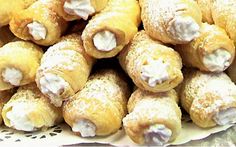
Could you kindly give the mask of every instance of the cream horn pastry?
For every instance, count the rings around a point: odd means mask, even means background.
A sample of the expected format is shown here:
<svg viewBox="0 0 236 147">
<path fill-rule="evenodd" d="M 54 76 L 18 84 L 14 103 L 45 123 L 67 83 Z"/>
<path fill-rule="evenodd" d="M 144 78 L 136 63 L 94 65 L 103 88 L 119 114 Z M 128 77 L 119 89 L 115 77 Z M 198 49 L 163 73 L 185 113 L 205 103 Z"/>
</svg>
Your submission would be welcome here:
<svg viewBox="0 0 236 147">
<path fill-rule="evenodd" d="M 43 53 L 42 49 L 36 45 L 32 43 L 24 41 L 14 41 L 16 42 L 11 42 L 3 46 L 0 50 L 0 90 L 5 90 L 10 89 L 14 87 L 28 84 L 34 82 L 36 75 L 37 68 L 39 67 L 41 57 L 42 57 Z"/>
<path fill-rule="evenodd" d="M 206 17 L 211 18 L 213 19 L 207 19 L 206 21 L 210 23 L 214 22 L 214 24 L 215 24 L 226 30 L 230 37 L 234 42 L 235 45 L 236 43 L 236 28 L 235 30 L 236 22 L 236 11 L 235 13 L 236 5 L 236 1 L 234 0 L 207 0 L 201 1 L 203 0 L 197 0 L 197 2 L 201 8 L 203 16 Z M 208 3 L 208 8 L 205 8 L 204 4 L 201 4 L 205 2 L 206 3 Z"/>
<path fill-rule="evenodd" d="M 202 20 L 203 22 L 207 22 L 209 24 L 214 24 L 214 20 L 213 22 L 211 7 L 212 8 L 213 1 L 216 1 L 214 0 L 195 0 L 199 6 L 200 10 L 201 8 L 202 16 Z"/>
<path fill-rule="evenodd" d="M 83 18 L 81 19 L 87 20 L 89 16 L 96 14 L 94 13 L 98 13 L 102 10 L 107 6 L 108 0 L 60 0 L 62 1 L 61 5 L 62 9 L 64 12 L 63 18 L 68 21 L 70 21 L 79 19 Z"/>
<path fill-rule="evenodd" d="M 192 120 L 196 125 L 200 127 L 205 128 L 213 127 L 219 125 L 225 125 L 229 124 L 236 123 L 236 87 L 229 77 L 224 73 L 207 73 L 195 70 L 190 70 L 190 69 L 185 72 L 185 77 L 183 82 L 179 91 L 182 107 L 189 113 Z"/>
<path fill-rule="evenodd" d="M 86 52 L 90 55 L 96 58 L 107 58 L 116 56 L 129 42 L 133 37 L 137 33 L 140 22 L 140 8 L 138 2 L 135 0 L 110 0 L 106 8 L 98 14 L 93 17 L 89 22 L 82 34 L 82 38 Z"/>
<path fill-rule="evenodd" d="M 119 59 L 120 63 L 123 68 L 128 74 L 136 85 L 138 87 L 144 90 L 155 92 L 164 92 L 174 88 L 183 80 L 183 76 L 181 70 L 182 66 L 182 62 L 180 57 L 178 53 L 171 48 L 164 45 L 161 42 L 152 40 L 144 31 L 139 31 L 133 39 L 121 53 L 120 52 Z"/>
<path fill-rule="evenodd" d="M 63 115 L 66 123 L 71 127 L 73 132 L 74 132 L 82 137 L 86 137 L 103 136 L 109 135 L 118 131 L 122 124 L 122 118 L 126 115 L 126 111 L 127 100 L 129 96 L 129 90 L 128 85 L 123 77 L 118 73 L 111 69 L 108 69 L 97 72 L 90 77 L 84 88 L 75 95 L 70 98 L 63 106 Z"/>
<path fill-rule="evenodd" d="M 4 106 L 2 111 L 2 115 L 4 122 L 6 126 L 18 130 L 32 132 L 30 131 L 35 131 L 43 129 L 46 129 L 59 123 L 63 120 L 61 107 L 60 109 L 52 105 L 48 99 L 40 92 L 35 83 L 31 83 L 33 84 L 26 85 L 19 88 L 18 90 Z"/>
<path fill-rule="evenodd" d="M 143 22 L 144 28 L 148 35 L 149 35 L 155 39 L 159 40 L 165 43 L 178 44 L 183 44 L 188 42 L 192 40 L 198 36 L 202 19 L 201 11 L 196 2 L 192 0 L 139 0 L 142 9 L 141 16 Z"/>
<path fill-rule="evenodd" d="M 14 14 L 14 16 L 10 22 L 10 28 L 13 33 L 19 38 L 23 39 L 24 40 L 30 40 L 40 45 L 47 46 L 51 45 L 57 42 L 67 27 L 67 22 L 62 18 L 60 14 L 62 13 L 60 10 L 60 0 L 38 0 L 38 1 L 34 3 L 29 7 L 27 9 L 23 10 L 18 13 Z"/>
<path fill-rule="evenodd" d="M 231 80 L 235 83 L 236 83 L 236 60 L 234 60 L 232 64 L 231 64 L 227 70 L 227 73 Z"/>
<path fill-rule="evenodd" d="M 87 55 L 84 50 L 80 36 L 76 34 L 72 34 L 64 37 L 57 43 L 49 48 L 43 56 L 42 58 L 40 67 L 38 69 L 36 77 L 36 82 L 38 86 L 42 93 L 46 95 L 55 106 L 60 107 L 65 99 L 73 95 L 84 86 L 87 80 L 91 70 L 94 60 L 94 59 Z"/>
<path fill-rule="evenodd" d="M 36 1 L 38 0 L 0 0 L 0 27 L 7 25 L 8 25 L 11 19 L 15 13 L 19 13 L 18 12 L 27 8 Z"/>
<path fill-rule="evenodd" d="M 206 23 L 203 23 L 201 29 L 200 34 L 201 35 L 189 43 L 188 44 L 178 45 L 177 44 L 176 49 L 180 54 L 185 65 L 191 67 L 195 67 L 201 70 L 201 71 L 216 72 L 221 72 L 228 68 L 233 61 L 235 54 L 235 47 L 233 42 L 228 36 L 224 29 L 221 28 L 215 25 L 210 25 Z"/>
<path fill-rule="evenodd" d="M 177 104 L 178 98 L 176 92 L 173 90 L 167 92 L 161 93 L 153 93 L 141 90 L 142 89 L 137 89 L 131 96 L 128 102 L 128 108 L 129 114 L 123 119 L 123 123 L 125 131 L 130 138 L 136 143 L 140 144 L 157 145 L 161 146 L 176 139 L 176 137 L 180 134 L 181 128 L 181 111 Z"/>
<path fill-rule="evenodd" d="M 5 27 L 1 27 L 0 30 L 0 47 L 1 47 L 6 44 L 12 41 L 15 37 L 11 32 L 12 31 L 10 31 L 8 26 L 3 26 Z"/>
<path fill-rule="evenodd" d="M 13 90 L 7 90 L 5 91 L 0 91 L 0 126 L 1 126 L 3 122 L 2 118 L 2 114 L 1 116 L 2 112 L 3 106 L 7 103 L 13 94 Z"/>
</svg>

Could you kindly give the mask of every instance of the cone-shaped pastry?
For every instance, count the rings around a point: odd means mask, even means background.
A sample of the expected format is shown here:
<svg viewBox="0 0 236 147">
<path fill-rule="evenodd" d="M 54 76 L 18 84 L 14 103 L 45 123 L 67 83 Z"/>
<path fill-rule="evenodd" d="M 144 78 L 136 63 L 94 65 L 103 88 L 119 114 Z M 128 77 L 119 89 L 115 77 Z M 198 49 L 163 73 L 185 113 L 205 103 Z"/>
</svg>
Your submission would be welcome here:
<svg viewBox="0 0 236 147">
<path fill-rule="evenodd" d="M 221 72 L 228 68 L 229 66 L 233 61 L 235 54 L 235 47 L 233 42 L 228 36 L 226 32 L 221 28 L 215 25 L 210 25 L 206 23 L 204 23 L 201 28 L 200 35 L 200 36 L 189 43 L 187 44 L 181 45 L 177 45 L 176 48 L 177 50 L 180 54 L 183 60 L 183 62 L 186 66 L 199 68 L 200 70 L 204 71 L 217 72 Z"/>
<path fill-rule="evenodd" d="M 0 0 L 0 27 L 4 26 L 9 24 L 10 21 L 13 16 L 14 13 L 17 13 L 22 10 L 27 8 L 28 7 L 36 1 L 38 0 Z"/>
<path fill-rule="evenodd" d="M 56 44 L 49 48 L 43 56 L 42 61 L 41 59 L 41 64 L 37 72 L 36 82 L 38 86 L 42 93 L 49 97 L 51 101 L 55 106 L 60 107 L 62 104 L 63 99 L 65 99 L 73 95 L 84 86 L 87 80 L 91 70 L 94 60 L 86 54 L 82 45 L 82 41 L 79 35 L 73 34 L 64 37 Z"/>
<path fill-rule="evenodd" d="M 183 107 L 189 114 L 194 123 L 200 127 L 206 128 L 209 127 L 213 127 L 217 125 L 224 125 L 232 123 L 236 123 L 236 86 L 225 73 L 206 73 L 194 70 L 187 70 L 184 75 L 185 75 L 184 81 L 181 86 L 179 93 L 181 98 L 181 103 Z"/>
<path fill-rule="evenodd" d="M 92 56 L 96 58 L 106 58 L 113 57 L 119 53 L 123 48 L 133 37 L 137 33 L 140 22 L 140 8 L 138 2 L 135 0 L 110 0 L 107 7 L 100 13 L 94 16 L 89 22 L 82 34 L 82 39 L 87 53 Z"/>
<path fill-rule="evenodd" d="M 154 145 L 163 145 L 174 140 L 179 134 L 181 130 L 181 111 L 177 104 L 178 98 L 176 92 L 173 90 L 163 93 L 152 93 L 138 89 L 131 95 L 128 104 L 128 109 L 129 113 L 123 120 L 124 127 L 127 134 L 133 141 L 139 144 L 145 144 L 143 143 Z"/>
<path fill-rule="evenodd" d="M 10 31 L 8 26 L 7 26 L 0 28 L 0 47 L 1 47 L 14 39 L 16 37 L 10 32 L 12 31 Z"/>
<path fill-rule="evenodd" d="M 61 108 L 58 108 L 52 105 L 49 101 L 38 89 L 35 83 L 28 85 L 22 87 L 18 89 L 17 93 L 13 95 L 11 99 L 4 106 L 2 111 L 2 115 L 4 122 L 7 127 L 9 127 L 13 128 L 17 130 L 28 131 L 35 131 L 41 129 L 45 129 L 49 127 L 53 126 L 59 123 L 63 120 Z"/>
<path fill-rule="evenodd" d="M 60 16 L 60 0 L 38 0 L 38 1 L 34 3 L 29 7 L 26 9 L 15 14 L 10 23 L 10 28 L 13 33 L 18 37 L 24 40 L 31 40 L 40 45 L 42 45 L 46 46 L 54 44 L 60 37 L 67 27 L 67 24 L 65 20 L 61 17 Z"/>
<path fill-rule="evenodd" d="M 142 32 L 137 33 L 133 39 L 127 47 L 123 50 L 119 56 L 119 60 L 121 65 L 129 75 L 133 81 L 139 88 L 153 92 L 162 92 L 167 91 L 175 87 L 183 80 L 183 76 L 181 70 L 182 66 L 182 62 L 180 57 L 178 53 L 171 48 L 165 46 L 159 42 L 152 40 L 144 31 L 140 31 Z"/>
<path fill-rule="evenodd" d="M 107 6 L 108 0 L 61 0 L 62 2 L 61 6 L 63 11 L 64 11 L 63 18 L 68 21 L 70 21 L 83 18 L 81 19 L 87 20 L 89 16 L 94 15 L 92 14 L 97 13 L 104 9 Z"/>
<path fill-rule="evenodd" d="M 217 25 L 221 27 L 226 30 L 230 37 L 234 42 L 235 45 L 236 43 L 236 28 L 235 30 L 236 22 L 236 1 L 234 0 L 197 0 L 197 2 L 201 8 L 203 16 L 206 18 L 210 18 L 205 20 L 210 23 L 214 22 Z M 207 3 L 207 6 L 202 3 Z"/>
<path fill-rule="evenodd" d="M 210 24 L 213 24 L 214 22 L 212 17 L 212 13 L 211 8 L 212 8 L 213 0 L 195 0 L 199 6 L 202 12 L 202 18 L 203 22 L 206 22 Z"/>
<path fill-rule="evenodd" d="M 5 90 L 10 89 L 16 86 L 19 86 L 28 84 L 34 81 L 35 79 L 37 68 L 39 67 L 41 56 L 42 58 L 43 52 L 40 47 L 37 46 L 32 43 L 23 41 L 14 41 L 16 42 L 11 42 L 3 46 L 0 50 L 0 90 Z"/>
<path fill-rule="evenodd" d="M 228 69 L 227 72 L 227 73 L 233 82 L 236 83 L 236 59 L 235 59 Z"/>
<path fill-rule="evenodd" d="M 117 131 L 121 126 L 123 117 L 127 114 L 126 110 L 127 100 L 129 96 L 129 89 L 127 84 L 124 80 L 118 73 L 113 70 L 105 70 L 98 72 L 91 76 L 89 80 L 86 84 L 84 88 L 66 102 L 63 107 L 63 115 L 66 122 L 68 124 L 71 126 L 73 131 L 83 137 L 92 137 L 96 135 L 101 136 L 108 135 Z"/>
<path fill-rule="evenodd" d="M 236 22 L 236 1 L 234 0 L 215 0 L 215 1 L 212 8 L 212 16 L 215 24 L 225 29 L 228 34 L 229 34 L 230 37 L 234 42 L 236 46 L 236 28 L 235 30 Z"/>
<path fill-rule="evenodd" d="M 141 17 L 146 31 L 150 36 L 165 43 L 177 44 L 181 44 L 186 43 L 192 40 L 198 36 L 202 19 L 201 11 L 196 2 L 192 0 L 140 0 L 140 4 L 142 9 Z"/>
<path fill-rule="evenodd" d="M 3 106 L 7 103 L 13 94 L 13 91 L 12 90 L 9 90 L 5 91 L 0 91 L 0 125 L 1 125 L 3 121 L 2 120 L 2 114 L 1 116 L 2 112 Z"/>
</svg>

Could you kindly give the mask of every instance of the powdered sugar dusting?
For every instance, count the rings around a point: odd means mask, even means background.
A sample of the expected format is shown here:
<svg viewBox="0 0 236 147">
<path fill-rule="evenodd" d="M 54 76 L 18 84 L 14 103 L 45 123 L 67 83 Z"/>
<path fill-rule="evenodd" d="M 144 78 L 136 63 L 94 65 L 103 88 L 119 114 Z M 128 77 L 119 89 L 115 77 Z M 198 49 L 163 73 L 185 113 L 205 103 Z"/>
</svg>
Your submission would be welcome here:
<svg viewBox="0 0 236 147">
<path fill-rule="evenodd" d="M 220 106 L 229 105 L 232 103 L 235 103 L 236 102 L 234 98 L 230 97 L 225 97 L 222 99 L 218 99 L 209 104 L 206 108 L 205 105 L 207 103 L 202 103 L 202 101 L 194 101 L 195 108 L 199 109 L 203 109 L 204 107 L 204 111 L 209 114 L 215 113 L 220 111 L 219 109 L 222 107 Z"/>
<path fill-rule="evenodd" d="M 176 122 L 176 130 L 170 130 L 170 132 L 174 131 L 177 132 L 181 125 L 181 118 L 180 111 L 174 99 L 168 96 L 168 94 L 162 93 L 157 94 L 151 93 L 147 93 L 143 91 L 139 91 L 137 90 L 132 95 L 130 101 L 134 106 L 133 110 L 128 110 L 131 111 L 123 120 L 123 123 L 124 127 L 130 131 L 132 131 L 131 136 L 132 137 L 134 132 L 134 134 L 139 133 L 138 135 L 144 138 L 146 142 L 150 143 L 147 137 L 147 135 L 153 135 L 151 134 L 147 134 L 148 129 L 149 128 L 156 125 L 165 125 L 164 122 L 169 122 L 170 120 Z M 160 140 L 156 140 L 158 135 L 156 134 L 153 137 L 155 145 L 157 145 Z M 169 137 L 167 137 L 168 135 L 164 133 L 165 134 L 158 134 L 161 135 L 167 135 L 166 138 L 161 138 L 163 139 L 167 141 L 168 141 L 170 136 L 173 134 L 169 132 Z M 161 132 L 150 131 L 149 133 L 159 133 Z M 142 133 L 144 134 L 139 134 Z M 159 136 L 162 137 L 164 136 Z"/>
<path fill-rule="evenodd" d="M 181 32 L 174 33 L 168 30 L 168 25 L 171 25 L 168 23 L 175 19 L 183 17 L 183 12 L 187 10 L 189 6 L 186 3 L 174 0 L 143 0 L 143 4 L 142 9 L 143 16 L 148 17 L 143 19 L 145 29 L 148 29 L 148 27 L 145 27 L 145 24 L 148 23 L 147 25 L 149 25 L 153 28 L 149 30 L 153 35 L 155 33 L 160 35 L 156 36 L 156 37 L 160 39 L 160 38 L 165 39 L 161 41 L 168 42 L 172 42 L 172 40 L 188 41 L 192 39 L 192 37 L 197 35 L 199 30 L 200 29 L 195 30 L 196 26 L 195 28 L 189 31 L 182 30 L 180 31 L 184 31 L 181 33 L 188 33 L 185 35 L 180 35 Z M 182 23 L 188 23 L 186 24 L 182 24 L 182 26 L 187 26 L 189 22 L 187 21 L 182 21 Z M 193 17 L 189 16 L 187 16 L 191 18 Z M 179 28 L 178 26 L 175 27 Z M 195 21 L 194 24 L 196 24 Z M 194 35 L 192 36 L 189 35 Z"/>
<path fill-rule="evenodd" d="M 53 6 L 52 5 L 51 3 L 55 4 L 52 1 L 54 0 L 39 0 L 37 1 L 31 5 L 28 9 L 30 9 L 32 11 L 33 15 L 39 15 L 43 18 L 48 18 L 54 20 L 59 18 L 60 17 L 57 13 L 56 11 L 55 11 L 51 8 L 49 8 Z M 55 23 L 52 25 L 56 26 L 59 26 L 59 21 L 53 21 Z M 59 7 L 57 5 L 53 7 Z M 37 21 L 36 19 L 35 17 L 35 21 Z M 47 27 L 46 24 L 45 27 Z M 40 6 L 40 10 L 39 8 Z M 26 12 L 28 12 L 27 10 Z"/>
<path fill-rule="evenodd" d="M 48 51 L 47 51 L 42 59 L 42 60 L 41 64 L 40 69 L 45 70 L 56 68 L 61 68 L 67 70 L 74 70 L 78 65 L 79 67 L 79 57 L 83 55 L 81 55 L 75 51 L 73 50 L 61 50 L 61 49 L 66 47 L 66 44 L 58 44 L 48 49 Z"/>
<path fill-rule="evenodd" d="M 219 95 L 221 97 L 225 97 L 232 96 L 236 94 L 236 87 L 234 83 L 230 80 L 228 76 L 223 73 L 219 74 L 216 74 L 205 75 L 208 80 L 208 82 L 206 84 L 205 88 L 203 89 L 205 92 L 209 92 Z M 223 85 L 225 86 L 222 86 Z"/>
<path fill-rule="evenodd" d="M 191 107 L 192 111 L 196 111 L 193 109 L 200 109 L 209 114 L 218 112 L 222 106 L 226 106 L 236 102 L 235 94 L 236 92 L 236 87 L 234 83 L 228 78 L 226 74 L 222 73 L 216 74 L 212 73 L 206 74 L 208 73 L 200 73 L 199 71 L 199 74 L 194 81 L 196 82 L 193 84 L 199 85 L 201 84 L 196 91 L 197 91 L 196 96 L 193 102 L 195 107 Z"/>
<path fill-rule="evenodd" d="M 176 118 L 176 113 L 171 113 L 174 111 L 161 111 L 160 109 L 161 108 L 165 107 L 166 110 L 174 109 L 169 107 L 172 105 L 170 105 L 161 106 L 163 103 L 164 99 L 170 99 L 168 98 L 162 98 L 158 101 L 159 100 L 151 99 L 147 98 L 137 103 L 135 107 L 133 112 L 137 114 L 138 115 L 143 115 L 143 112 L 147 113 L 146 114 L 147 119 L 152 120 L 154 118 L 162 119 L 164 120 L 169 118 Z M 158 116 L 156 112 L 161 112 L 162 113 L 158 113 Z"/>
<path fill-rule="evenodd" d="M 78 113 L 82 115 L 86 115 L 88 109 L 93 109 L 94 112 L 101 109 L 102 108 L 113 109 L 113 116 L 114 114 L 117 118 L 121 118 L 120 114 L 119 109 L 116 104 L 116 103 L 120 103 L 119 99 L 123 97 L 123 91 L 122 86 L 119 85 L 116 75 L 108 73 L 104 72 L 106 73 L 100 74 L 96 74 L 90 77 L 90 78 L 84 87 L 81 91 L 75 95 L 75 98 L 73 98 L 71 103 Z M 74 110 L 67 109 L 68 113 L 73 113 Z M 122 81 L 118 81 L 121 82 L 122 84 Z M 82 107 L 77 107 L 80 106 Z"/>
<path fill-rule="evenodd" d="M 80 96 L 82 97 L 93 98 L 97 98 L 102 100 L 103 101 L 110 97 L 117 96 L 115 95 L 119 92 L 119 88 L 120 89 L 118 85 L 111 83 L 111 81 L 108 81 L 100 79 L 94 79 L 90 81 L 85 85 L 89 85 L 89 87 L 84 89 L 80 91 Z"/>
<path fill-rule="evenodd" d="M 136 122 L 140 120 L 148 120 L 148 122 L 155 120 L 166 120 L 169 118 L 176 119 L 174 120 L 180 119 L 177 113 L 173 107 L 178 107 L 175 101 L 171 98 L 166 95 L 158 95 L 151 93 L 147 94 L 145 94 L 141 96 L 143 98 L 136 103 L 134 108 L 133 109 L 123 120 L 125 126 L 126 126 L 130 123 L 128 122 Z"/>
</svg>

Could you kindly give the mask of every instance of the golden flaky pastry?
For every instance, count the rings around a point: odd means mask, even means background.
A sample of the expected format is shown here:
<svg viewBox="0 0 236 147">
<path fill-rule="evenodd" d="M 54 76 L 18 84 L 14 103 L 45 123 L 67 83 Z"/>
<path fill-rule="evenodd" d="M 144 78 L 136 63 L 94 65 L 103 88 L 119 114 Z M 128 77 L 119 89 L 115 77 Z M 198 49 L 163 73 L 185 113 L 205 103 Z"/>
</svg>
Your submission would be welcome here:
<svg viewBox="0 0 236 147">
<path fill-rule="evenodd" d="M 38 69 L 36 77 L 36 82 L 41 92 L 48 96 L 53 104 L 58 107 L 62 106 L 62 101 L 72 96 L 85 85 L 91 70 L 94 60 L 94 59 L 90 57 L 86 54 L 82 44 L 82 41 L 79 35 L 75 34 L 71 34 L 62 38 L 59 42 L 49 48 L 43 56 L 42 58 L 40 67 Z"/>
<path fill-rule="evenodd" d="M 199 34 L 202 17 L 201 11 L 196 2 L 192 0 L 139 0 L 142 10 L 141 16 L 143 23 L 145 31 L 152 37 L 165 43 L 178 44 L 183 44 L 188 42 L 196 38 Z"/>
<path fill-rule="evenodd" d="M 197 2 L 201 8 L 204 20 L 209 23 L 213 23 L 217 25 L 226 30 L 230 37 L 234 42 L 235 45 L 236 43 L 236 28 L 235 30 L 236 22 L 236 1 L 234 0 L 197 0 Z"/>
<path fill-rule="evenodd" d="M 63 109 L 63 115 L 66 123 L 70 125 L 72 129 L 72 131 L 78 134 L 83 137 L 103 136 L 111 134 L 117 132 L 122 125 L 122 118 L 126 115 L 127 111 L 127 100 L 130 94 L 128 86 L 126 82 L 120 74 L 115 71 L 110 69 L 106 69 L 98 72 L 92 75 L 89 79 L 84 88 L 66 102 L 65 103 Z"/>
<path fill-rule="evenodd" d="M 18 130 L 27 131 L 36 131 L 40 129 L 46 129 L 59 123 L 63 121 L 62 115 L 61 108 L 58 108 L 52 105 L 48 99 L 40 92 L 35 83 L 33 83 L 19 88 L 17 92 L 12 97 L 4 106 L 2 111 L 2 115 L 4 122 L 7 127 L 10 127 Z"/>
<path fill-rule="evenodd" d="M 138 2 L 135 0 L 110 0 L 106 8 L 98 14 L 93 17 L 89 22 L 82 34 L 82 38 L 86 52 L 90 55 L 96 58 L 107 58 L 116 56 L 129 42 L 133 37 L 137 33 L 140 22 L 140 8 Z"/>
<path fill-rule="evenodd" d="M 109 0 L 60 0 L 62 1 L 61 6 L 61 7 L 63 11 L 63 15 L 62 15 L 65 20 L 70 21 L 79 19 L 83 18 L 81 19 L 87 20 L 89 17 L 90 16 L 100 12 L 102 10 L 106 7 Z"/>
<path fill-rule="evenodd" d="M 0 27 L 10 24 L 9 23 L 14 14 L 18 13 L 18 12 L 27 8 L 36 1 L 38 0 L 0 0 Z"/>
<path fill-rule="evenodd" d="M 57 42 L 60 38 L 63 32 L 66 30 L 67 26 L 67 22 L 61 17 L 60 12 L 62 11 L 59 6 L 60 6 L 61 0 L 38 0 L 37 2 L 33 3 L 30 7 L 15 14 L 14 15 L 14 16 L 10 22 L 10 28 L 14 35 L 24 40 L 30 40 L 40 45 L 47 46 L 51 45 Z"/>
<path fill-rule="evenodd" d="M 233 42 L 229 37 L 225 31 L 225 30 L 215 25 L 210 25 L 206 23 L 203 23 L 201 27 L 200 36 L 195 39 L 189 43 L 188 44 L 178 45 L 176 47 L 177 50 L 180 54 L 182 58 L 184 64 L 189 67 L 195 67 L 203 71 L 214 72 L 221 72 L 228 68 L 233 61 L 233 60 L 235 56 L 235 47 Z"/>
<path fill-rule="evenodd" d="M 194 123 L 200 127 L 205 128 L 213 127 L 217 125 L 224 125 L 234 123 L 236 122 L 236 86 L 225 73 L 206 73 L 191 69 L 189 69 L 184 72 L 185 78 L 183 82 L 179 91 L 181 102 L 182 107 L 190 114 L 190 116 Z"/>
<path fill-rule="evenodd" d="M 29 42 L 23 41 L 14 41 L 16 42 L 11 42 L 7 44 L 0 48 L 0 90 L 5 90 L 10 89 L 14 87 L 28 84 L 34 82 L 36 76 L 36 72 L 39 66 L 41 58 L 43 54 L 43 52 L 41 48 L 34 44 Z"/>
<path fill-rule="evenodd" d="M 181 129 L 181 111 L 177 104 L 178 98 L 176 92 L 173 90 L 163 93 L 153 93 L 141 90 L 137 88 L 131 96 L 128 103 L 128 109 L 129 113 L 123 120 L 124 127 L 127 134 L 133 141 L 139 144 L 143 144 L 145 143 L 151 145 L 163 145 L 174 140 L 180 133 Z"/>
<path fill-rule="evenodd" d="M 152 40 L 144 31 L 139 31 L 125 49 L 120 53 L 119 58 L 120 63 L 123 68 L 129 75 L 133 81 L 139 88 L 153 92 L 164 92 L 172 89 L 178 85 L 183 80 L 183 76 L 181 70 L 182 66 L 182 62 L 180 57 L 178 53 L 171 48 L 164 45 L 161 42 Z"/>
</svg>

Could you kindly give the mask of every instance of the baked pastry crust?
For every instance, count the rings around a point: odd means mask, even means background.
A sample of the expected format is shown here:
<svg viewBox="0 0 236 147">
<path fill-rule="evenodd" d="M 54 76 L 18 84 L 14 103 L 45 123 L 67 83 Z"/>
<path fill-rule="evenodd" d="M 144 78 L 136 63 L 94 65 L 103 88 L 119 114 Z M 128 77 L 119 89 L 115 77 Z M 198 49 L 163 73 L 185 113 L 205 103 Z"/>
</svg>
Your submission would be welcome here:
<svg viewBox="0 0 236 147">
<path fill-rule="evenodd" d="M 122 52 L 120 53 L 119 58 L 120 64 L 123 68 L 129 75 L 133 81 L 136 85 L 138 87 L 144 90 L 147 90 L 153 92 L 162 92 L 170 90 L 177 86 L 183 80 L 183 76 L 181 70 L 182 66 L 182 62 L 180 57 L 178 53 L 171 48 L 164 45 L 161 42 L 152 40 L 145 32 L 146 31 L 139 31 L 135 36 Z M 157 61 L 161 60 L 162 63 L 166 65 L 167 75 L 169 77 L 162 81 L 158 82 L 154 85 L 150 85 L 148 81 L 142 78 L 143 74 L 142 70 L 145 65 L 149 64 L 147 60 L 152 60 Z M 164 67 L 158 67 L 156 66 L 149 70 L 153 70 L 151 74 L 155 77 L 162 72 Z M 160 77 L 161 79 L 161 74 Z"/>
<path fill-rule="evenodd" d="M 14 35 L 21 39 L 26 40 L 30 40 L 40 45 L 47 46 L 52 45 L 58 41 L 66 29 L 67 27 L 67 22 L 60 16 L 60 12 L 62 11 L 59 6 L 61 2 L 61 0 L 38 0 L 29 7 L 26 9 L 19 12 L 15 14 L 10 22 L 10 28 Z M 45 38 L 41 39 L 36 39 L 31 35 L 29 30 L 28 25 L 35 22 L 40 23 L 45 29 Z"/>
<path fill-rule="evenodd" d="M 109 0 L 88 0 L 94 10 L 94 13 L 90 14 L 90 16 L 96 14 L 101 12 L 99 11 L 101 11 L 106 7 Z M 65 11 L 64 6 L 66 2 L 70 2 L 72 0 L 60 0 L 62 1 L 60 6 L 62 10 L 63 13 L 61 15 L 65 20 L 70 21 L 81 19 L 81 16 L 74 14 L 70 14 Z"/>
<path fill-rule="evenodd" d="M 230 79 L 225 73 L 207 73 L 189 69 L 184 72 L 185 78 L 183 82 L 179 91 L 181 103 L 182 107 L 190 114 L 190 116 L 194 123 L 200 127 L 205 128 L 213 127 L 217 125 L 213 118 L 218 112 L 231 108 L 236 108 L 236 96 L 235 98 L 236 87 Z"/>
<path fill-rule="evenodd" d="M 0 0 L 0 5 L 1 3 L 0 8 L 0 27 L 8 25 L 11 19 L 15 13 L 19 13 L 18 12 L 27 8 L 36 1 L 38 0 Z"/>
<path fill-rule="evenodd" d="M 0 49 L 0 72 L 2 76 L 4 74 L 3 73 L 7 68 L 12 69 L 12 68 L 16 69 L 20 71 L 22 75 L 22 79 L 20 81 L 17 85 L 13 85 L 7 81 L 4 80 L 3 76 L 0 77 L 0 90 L 7 90 L 17 86 L 25 85 L 34 82 L 36 76 L 36 72 L 40 64 L 41 56 L 42 58 L 43 53 L 42 49 L 38 46 L 32 43 L 24 41 L 14 41 L 16 42 L 11 42 L 5 45 L 1 48 Z M 14 74 L 14 76 L 10 78 L 16 78 Z"/>
<path fill-rule="evenodd" d="M 130 94 L 129 89 L 127 84 L 121 75 L 115 71 L 110 69 L 106 69 L 98 72 L 92 75 L 89 79 L 84 88 L 66 102 L 63 107 L 63 115 L 66 123 L 70 125 L 72 128 L 75 123 L 81 120 L 87 120 L 93 123 L 96 127 L 96 136 L 104 136 L 109 135 L 118 131 L 122 124 L 122 118 L 126 115 L 127 111 L 127 100 Z M 80 132 L 75 132 L 79 135 L 80 135 Z"/>
<path fill-rule="evenodd" d="M 26 85 L 19 88 L 17 92 L 12 97 L 4 106 L 2 111 L 2 115 L 4 122 L 7 127 L 11 127 L 13 128 L 15 127 L 11 125 L 11 121 L 8 119 L 7 114 L 8 112 L 12 111 L 13 107 L 14 107 L 25 104 L 29 109 L 24 109 L 23 111 L 27 114 L 26 116 L 29 121 L 34 127 L 34 131 L 41 129 L 46 129 L 59 123 L 63 121 L 61 108 L 58 108 L 52 105 L 48 99 L 40 92 L 35 83 L 31 83 L 33 84 Z"/>
<path fill-rule="evenodd" d="M 201 11 L 199 7 L 195 1 L 189 0 L 140 0 L 139 2 L 141 6 L 142 11 L 141 16 L 143 22 L 144 28 L 148 35 L 157 40 L 159 40 L 165 43 L 176 44 L 183 44 L 189 42 L 193 39 L 197 37 L 202 20 L 202 16 Z"/>
<path fill-rule="evenodd" d="M 128 102 L 128 109 L 129 113 L 123 120 L 124 127 L 127 134 L 133 141 L 139 144 L 144 144 L 146 141 L 144 135 L 145 130 L 146 130 L 151 126 L 157 124 L 162 124 L 164 125 L 172 131 L 172 136 L 171 134 L 170 142 L 174 140 L 179 134 L 181 130 L 181 111 L 177 104 L 178 100 L 177 93 L 173 90 L 171 90 L 167 92 L 161 93 L 153 93 L 141 90 L 142 89 L 138 89 L 134 91 L 134 92 L 131 96 Z"/>
<path fill-rule="evenodd" d="M 202 71 L 221 72 L 228 68 L 231 63 L 232 63 L 235 56 L 235 47 L 233 42 L 228 36 L 224 29 L 221 28 L 215 25 L 210 25 L 206 23 L 203 23 L 201 27 L 200 36 L 189 43 L 188 44 L 178 45 L 175 48 L 179 53 L 181 55 L 184 65 L 188 66 L 189 67 L 194 67 L 199 69 Z M 222 69 L 215 71 L 211 71 L 204 63 L 204 57 L 207 55 L 214 54 L 218 49 L 222 50 L 227 51 L 230 56 L 230 57 L 227 62 L 227 66 L 223 67 Z"/>
<path fill-rule="evenodd" d="M 62 106 L 62 101 L 72 96 L 81 89 L 83 88 L 90 74 L 93 64 L 95 60 L 87 55 L 82 44 L 82 41 L 79 34 L 72 34 L 62 37 L 60 41 L 54 45 L 50 47 L 42 57 L 41 64 L 37 71 L 36 82 L 40 90 L 47 96 L 51 98 L 49 99 L 57 106 Z M 59 94 L 55 94 L 55 92 L 50 90 L 45 92 L 43 92 L 45 87 L 49 86 L 53 89 L 55 89 L 59 86 L 60 87 L 59 83 L 52 85 L 50 83 L 46 83 L 41 82 L 42 78 L 46 78 L 46 80 L 50 80 L 45 76 L 49 74 L 55 76 L 62 79 L 69 84 L 65 87 L 62 87 L 62 89 L 57 89 L 60 91 Z M 53 101 L 59 101 L 59 103 L 55 102 Z"/>
<path fill-rule="evenodd" d="M 89 22 L 82 34 L 82 38 L 85 49 L 88 54 L 96 58 L 107 58 L 116 56 L 129 42 L 137 32 L 138 31 L 138 27 L 141 21 L 140 18 L 140 8 L 138 2 L 135 0 L 110 0 L 108 3 L 107 7 L 98 14 L 93 17 Z M 94 44 L 94 43 L 93 39 L 96 34 L 101 32 L 104 31 L 108 31 L 114 34 L 115 36 L 116 43 L 116 47 L 114 48 L 110 51 L 104 51 L 98 50 Z"/>
<path fill-rule="evenodd" d="M 203 18 L 208 18 L 204 20 L 209 23 L 213 23 L 226 30 L 230 37 L 234 42 L 235 45 L 236 43 L 236 31 L 235 27 L 236 23 L 236 12 L 235 14 L 236 5 L 235 0 L 197 0 L 197 2 L 202 10 Z"/>
</svg>

